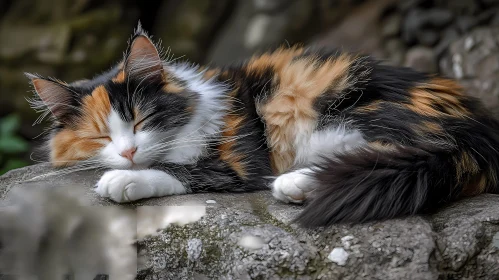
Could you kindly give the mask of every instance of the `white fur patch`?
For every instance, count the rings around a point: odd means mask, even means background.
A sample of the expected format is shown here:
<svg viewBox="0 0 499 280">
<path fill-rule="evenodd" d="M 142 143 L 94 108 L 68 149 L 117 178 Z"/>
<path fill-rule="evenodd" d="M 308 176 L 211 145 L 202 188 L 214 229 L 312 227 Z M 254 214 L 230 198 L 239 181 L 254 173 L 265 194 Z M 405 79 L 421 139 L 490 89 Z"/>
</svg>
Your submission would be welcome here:
<svg viewBox="0 0 499 280">
<path fill-rule="evenodd" d="M 180 181 L 166 173 L 158 170 L 113 170 L 105 173 L 98 182 L 95 189 L 96 192 L 103 197 L 107 197 L 118 203 L 138 200 L 143 198 L 158 197 L 170 195 L 186 193 L 186 190 Z"/>
<path fill-rule="evenodd" d="M 306 165 L 320 162 L 321 156 L 329 155 L 334 157 L 334 154 L 342 153 L 363 146 L 367 144 L 360 131 L 347 129 L 343 126 L 339 126 L 337 127 L 313 132 L 308 139 L 300 138 L 297 137 L 297 141 L 295 142 L 296 152 L 295 165 Z"/>
<path fill-rule="evenodd" d="M 311 179 L 307 173 L 311 171 L 309 168 L 305 168 L 292 172 L 283 174 L 276 178 L 272 185 L 273 196 L 277 199 L 287 203 L 291 202 L 296 203 L 301 203 L 308 197 L 309 193 L 313 191 L 315 187 Z"/>
<path fill-rule="evenodd" d="M 307 133 L 297 134 L 295 139 L 296 155 L 294 164 L 298 166 L 305 166 L 316 163 L 321 161 L 322 156 L 333 156 L 362 146 L 367 144 L 359 130 L 349 130 L 342 126 L 313 132 L 309 137 Z M 312 171 L 308 168 L 304 168 L 296 171 L 280 175 L 272 184 L 272 188 L 274 197 L 284 202 L 302 203 L 314 190 L 315 186 L 312 178 L 306 174 Z"/>
<path fill-rule="evenodd" d="M 218 135 L 221 131 L 221 129 L 224 124 L 223 119 L 226 113 L 227 107 L 221 97 L 229 90 L 225 84 L 216 82 L 212 79 L 207 80 L 203 79 L 203 72 L 199 72 L 198 67 L 185 63 L 178 64 L 166 65 L 165 68 L 168 72 L 172 73 L 180 79 L 186 82 L 188 88 L 193 91 L 198 93 L 200 98 L 195 109 L 193 116 L 189 123 L 183 127 L 177 135 L 174 143 L 171 152 L 167 154 L 165 160 L 176 163 L 193 163 L 206 152 L 206 141 Z"/>
</svg>

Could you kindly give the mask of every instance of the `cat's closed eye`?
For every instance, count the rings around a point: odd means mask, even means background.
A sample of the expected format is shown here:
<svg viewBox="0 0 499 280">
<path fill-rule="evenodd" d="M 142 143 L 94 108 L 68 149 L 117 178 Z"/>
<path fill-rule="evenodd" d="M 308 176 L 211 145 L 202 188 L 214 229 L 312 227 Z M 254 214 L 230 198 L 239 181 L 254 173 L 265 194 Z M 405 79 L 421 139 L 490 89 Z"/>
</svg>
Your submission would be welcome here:
<svg viewBox="0 0 499 280">
<path fill-rule="evenodd" d="M 155 114 L 153 113 L 150 114 L 144 117 L 134 125 L 134 133 L 138 132 L 136 131 L 138 130 L 143 126 L 144 122 L 150 118 Z"/>
<path fill-rule="evenodd" d="M 101 135 L 103 136 L 97 136 L 89 137 L 90 139 L 95 140 L 105 140 L 112 141 L 111 137 L 106 135 Z"/>
</svg>

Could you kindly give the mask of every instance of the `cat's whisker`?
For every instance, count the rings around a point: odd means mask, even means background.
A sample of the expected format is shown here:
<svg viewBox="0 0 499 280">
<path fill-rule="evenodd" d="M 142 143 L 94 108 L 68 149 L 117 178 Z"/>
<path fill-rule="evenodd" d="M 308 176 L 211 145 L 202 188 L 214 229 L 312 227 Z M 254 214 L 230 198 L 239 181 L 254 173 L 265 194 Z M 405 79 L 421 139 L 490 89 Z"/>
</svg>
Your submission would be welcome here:
<svg viewBox="0 0 499 280">
<path fill-rule="evenodd" d="M 244 137 L 246 137 L 252 134 L 253 133 L 247 133 L 247 134 L 232 136 L 224 136 L 214 135 L 214 138 L 212 139 L 205 137 L 199 139 L 193 138 L 184 138 L 172 140 L 173 141 L 159 143 L 151 147 L 152 149 L 156 149 L 161 147 L 163 146 L 167 146 L 169 147 L 173 145 L 173 144 L 189 142 L 199 142 L 203 143 L 207 141 L 210 141 L 217 140 L 211 144 L 216 144 L 223 143 L 227 141 L 234 141 Z"/>
<path fill-rule="evenodd" d="M 200 146 L 205 147 L 210 146 L 210 143 L 188 143 L 188 144 L 177 146 L 170 146 L 161 148 L 157 148 L 153 150 L 156 153 L 165 153 L 172 150 L 193 147 L 198 147 Z M 245 134 L 247 135 L 243 135 L 237 136 L 231 139 L 224 140 L 218 141 L 213 144 L 217 145 L 221 145 L 221 144 L 233 142 L 252 134 Z"/>
<path fill-rule="evenodd" d="M 69 174 L 81 171 L 92 170 L 97 168 L 99 167 L 94 165 L 90 165 L 88 166 L 81 166 L 83 167 L 78 166 L 78 168 L 66 168 L 52 172 L 47 173 L 30 178 L 32 179 L 27 179 L 26 182 L 35 181 L 36 181 L 49 177 L 54 177 L 58 178 Z"/>
</svg>

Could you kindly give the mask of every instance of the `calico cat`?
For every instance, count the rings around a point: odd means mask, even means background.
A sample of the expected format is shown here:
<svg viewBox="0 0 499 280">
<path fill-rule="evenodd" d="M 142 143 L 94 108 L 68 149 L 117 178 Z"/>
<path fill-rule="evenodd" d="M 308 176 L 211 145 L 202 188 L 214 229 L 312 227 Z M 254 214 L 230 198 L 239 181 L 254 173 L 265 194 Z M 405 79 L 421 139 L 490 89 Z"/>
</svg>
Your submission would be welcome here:
<svg viewBox="0 0 499 280">
<path fill-rule="evenodd" d="M 426 212 L 455 199 L 487 192 L 498 193 L 499 161 L 499 124 L 476 99 L 464 94 L 461 88 L 451 80 L 381 64 L 366 56 L 297 47 L 280 48 L 254 57 L 242 64 L 218 68 L 203 68 L 186 63 L 163 60 L 157 48 L 139 25 L 132 37 L 123 61 L 107 72 L 91 80 L 68 84 L 55 79 L 28 74 L 39 98 L 33 102 L 36 109 L 45 108 L 54 120 L 48 143 L 51 161 L 55 167 L 82 164 L 111 168 L 97 183 L 95 192 L 118 202 L 129 202 L 145 198 L 197 192 L 225 191 L 242 192 L 271 188 L 275 198 L 284 202 L 297 203 L 307 202 L 307 206 L 297 219 L 303 226 L 326 226 L 335 223 L 355 223 L 392 218 Z"/>
</svg>

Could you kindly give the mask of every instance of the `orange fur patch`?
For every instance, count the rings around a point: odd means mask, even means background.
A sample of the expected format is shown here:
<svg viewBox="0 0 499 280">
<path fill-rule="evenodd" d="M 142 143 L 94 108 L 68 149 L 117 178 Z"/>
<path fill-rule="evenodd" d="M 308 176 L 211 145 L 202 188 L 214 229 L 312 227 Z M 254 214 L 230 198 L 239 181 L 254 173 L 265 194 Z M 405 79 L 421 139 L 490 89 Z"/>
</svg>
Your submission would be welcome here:
<svg viewBox="0 0 499 280">
<path fill-rule="evenodd" d="M 185 89 L 181 86 L 174 82 L 170 80 L 169 79 L 164 87 L 163 85 L 163 89 L 165 92 L 172 93 L 180 93 L 184 91 Z"/>
<path fill-rule="evenodd" d="M 222 138 L 223 143 L 218 146 L 218 149 L 220 153 L 220 159 L 228 164 L 239 176 L 246 179 L 248 175 L 243 162 L 244 156 L 234 151 L 234 144 L 237 142 L 231 138 L 236 137 L 240 124 L 245 121 L 245 117 L 236 115 L 230 115 L 230 114 L 225 117 L 225 126 L 222 134 L 223 140 Z"/>
<path fill-rule="evenodd" d="M 421 135 L 419 136 L 426 137 L 428 133 L 429 134 L 434 135 L 441 135 L 445 134 L 443 127 L 439 124 L 435 122 L 427 121 L 423 121 L 419 124 L 415 125 L 414 130 L 417 133 Z"/>
<path fill-rule="evenodd" d="M 378 100 L 376 100 L 367 105 L 356 108 L 355 111 L 361 113 L 370 113 L 376 111 L 380 109 L 380 106 L 382 102 Z"/>
<path fill-rule="evenodd" d="M 220 74 L 221 73 L 220 69 L 212 68 L 214 69 L 207 69 L 203 74 L 203 78 L 207 80 L 212 78 Z"/>
<path fill-rule="evenodd" d="M 426 131 L 436 134 L 440 134 L 443 133 L 443 129 L 441 125 L 435 122 L 423 121 L 421 124 L 422 128 Z"/>
<path fill-rule="evenodd" d="M 125 80 L 126 76 L 124 70 L 123 71 L 124 66 L 124 62 L 120 62 L 117 67 L 120 69 L 119 73 L 111 80 L 115 83 L 123 83 Z"/>
<path fill-rule="evenodd" d="M 485 192 L 488 182 L 487 177 L 485 173 L 483 173 L 473 177 L 473 179 L 463 186 L 463 189 L 460 196 L 465 197 L 474 196 Z"/>
<path fill-rule="evenodd" d="M 71 128 L 67 128 L 57 133 L 53 138 L 51 142 L 51 158 L 53 165 L 58 166 L 70 165 L 76 161 L 87 159 L 95 155 L 99 149 L 103 147 L 110 140 L 108 137 L 109 130 L 108 129 L 107 120 L 111 107 L 109 96 L 104 86 L 99 86 L 93 91 L 91 95 L 85 96 L 82 100 L 82 115 L 78 122 Z"/>
<path fill-rule="evenodd" d="M 82 110 L 84 113 L 81 121 L 79 125 L 79 131 L 84 135 L 90 134 L 91 135 L 95 135 L 95 133 L 104 134 L 108 133 L 107 119 L 111 110 L 111 106 L 108 93 L 104 86 L 100 86 L 93 90 L 92 95 L 85 96 L 82 100 Z"/>
<path fill-rule="evenodd" d="M 55 166 L 67 166 L 75 164 L 78 161 L 84 160 L 96 155 L 97 151 L 104 146 L 106 140 L 102 139 L 81 138 L 75 130 L 66 129 L 57 133 L 52 139 L 50 143 L 51 149 L 51 163 Z"/>
<path fill-rule="evenodd" d="M 272 53 L 266 53 L 262 55 L 258 56 L 252 58 L 247 65 L 247 71 L 254 73 L 261 73 L 270 67 L 271 67 L 277 70 L 280 70 L 287 65 L 296 57 L 300 55 L 304 52 L 303 48 L 296 47 L 294 48 L 281 48 L 276 51 Z"/>
<path fill-rule="evenodd" d="M 123 70 L 121 70 L 118 74 L 118 75 L 113 78 L 112 81 L 115 83 L 123 83 L 125 80 L 125 74 Z"/>
<path fill-rule="evenodd" d="M 377 151 L 397 151 L 397 147 L 394 144 L 382 142 L 383 141 L 374 141 L 369 143 L 369 147 L 370 147 Z"/>
<path fill-rule="evenodd" d="M 272 82 L 278 81 L 275 92 L 270 94 L 270 98 L 263 104 L 258 104 L 258 109 L 266 124 L 268 143 L 271 149 L 271 159 L 274 170 L 278 173 L 284 172 L 294 164 L 296 147 L 295 142 L 298 137 L 310 137 L 317 124 L 318 114 L 314 108 L 314 103 L 317 98 L 326 92 L 333 94 L 337 94 L 343 91 L 348 85 L 348 70 L 353 60 L 346 55 L 320 62 L 314 57 L 303 57 L 296 60 L 296 56 L 301 54 L 304 50 L 295 48 L 293 49 L 283 49 L 271 54 L 267 54 L 251 60 L 248 65 L 246 71 L 253 73 L 262 74 L 270 67 L 276 72 Z"/>
<path fill-rule="evenodd" d="M 454 82 L 446 79 L 436 78 L 429 81 L 428 83 L 420 84 L 410 91 L 411 104 L 406 105 L 409 109 L 419 114 L 434 117 L 450 116 L 460 118 L 462 118 L 469 115 L 470 113 L 461 102 L 463 96 L 461 87 Z"/>
<path fill-rule="evenodd" d="M 460 160 L 457 163 L 457 177 L 459 178 L 463 177 L 464 174 L 468 173 L 475 174 L 480 170 L 478 165 L 474 157 L 467 152 L 463 152 L 462 151 Z"/>
<path fill-rule="evenodd" d="M 143 117 L 137 107 L 133 108 L 134 114 L 135 125 L 134 126 L 134 133 L 142 129 L 143 125 L 144 127 Z"/>
</svg>

